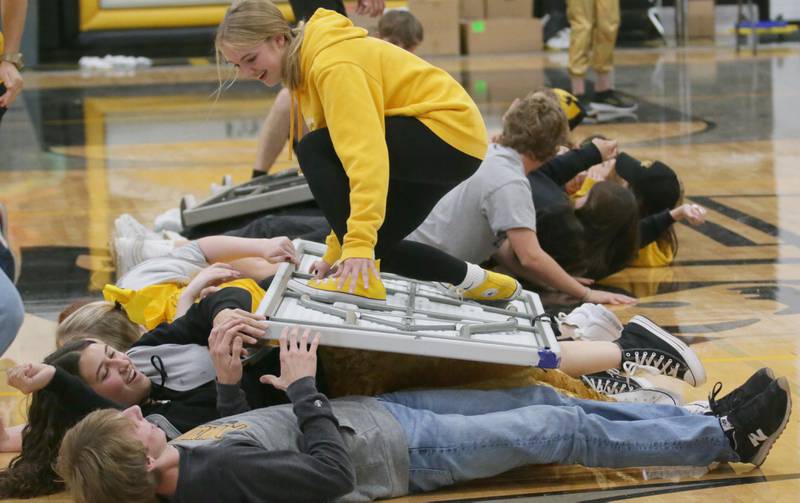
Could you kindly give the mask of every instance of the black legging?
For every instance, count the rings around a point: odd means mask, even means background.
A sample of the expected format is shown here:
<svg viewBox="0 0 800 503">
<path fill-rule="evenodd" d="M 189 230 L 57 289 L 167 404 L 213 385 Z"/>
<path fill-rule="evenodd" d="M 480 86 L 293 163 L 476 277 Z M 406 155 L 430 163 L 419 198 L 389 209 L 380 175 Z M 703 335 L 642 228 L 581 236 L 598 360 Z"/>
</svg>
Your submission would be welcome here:
<svg viewBox="0 0 800 503">
<path fill-rule="evenodd" d="M 436 248 L 403 239 L 422 223 L 439 200 L 454 187 L 476 171 L 481 161 L 454 148 L 438 137 L 420 121 L 412 117 L 389 117 L 385 122 L 390 169 L 388 193 L 384 223 L 378 231 L 375 255 L 382 260 L 381 269 L 417 279 L 458 284 L 464 280 L 466 273 L 466 263 Z M 316 201 L 342 244 L 347 230 L 347 220 L 350 215 L 350 194 L 349 179 L 335 151 L 327 127 L 305 135 L 296 147 L 299 163 Z"/>
</svg>

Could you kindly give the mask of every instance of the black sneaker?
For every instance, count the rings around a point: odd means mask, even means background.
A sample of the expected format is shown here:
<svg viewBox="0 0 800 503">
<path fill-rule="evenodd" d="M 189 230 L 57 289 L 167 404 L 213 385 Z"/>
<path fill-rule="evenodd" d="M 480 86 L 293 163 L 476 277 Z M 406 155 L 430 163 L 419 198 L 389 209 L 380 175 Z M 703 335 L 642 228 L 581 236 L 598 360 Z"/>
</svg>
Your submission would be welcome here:
<svg viewBox="0 0 800 503">
<path fill-rule="evenodd" d="M 723 397 L 717 400 L 716 398 L 722 388 L 722 382 L 717 382 L 709 395 L 708 403 L 711 411 L 714 415 L 721 416 L 726 415 L 743 403 L 763 392 L 775 378 L 774 372 L 769 368 L 762 368 L 752 375 L 746 382 Z"/>
<path fill-rule="evenodd" d="M 620 338 L 616 342 L 621 346 L 623 367 L 641 367 L 653 369 L 661 374 L 681 379 L 693 386 L 702 385 L 706 380 L 706 374 L 703 366 L 695 352 L 684 343 L 664 330 L 644 316 L 637 315 L 624 327 Z"/>
<path fill-rule="evenodd" d="M 604 91 L 596 92 L 589 105 L 589 109 L 594 113 L 603 112 L 634 112 L 638 107 L 638 103 L 630 97 L 611 89 Z"/>
<path fill-rule="evenodd" d="M 719 417 L 720 425 L 731 443 L 732 448 L 739 456 L 740 462 L 752 464 L 758 466 L 763 463 L 773 444 L 781 434 L 788 422 L 791 412 L 791 395 L 788 381 L 784 376 L 771 382 L 763 392 L 737 407 L 726 415 Z"/>
<path fill-rule="evenodd" d="M 625 375 L 616 369 L 612 369 L 607 371 L 591 374 L 583 375 L 581 378 L 586 385 L 599 393 L 607 395 L 613 395 L 635 391 L 652 386 L 650 382 L 644 379 Z"/>
</svg>

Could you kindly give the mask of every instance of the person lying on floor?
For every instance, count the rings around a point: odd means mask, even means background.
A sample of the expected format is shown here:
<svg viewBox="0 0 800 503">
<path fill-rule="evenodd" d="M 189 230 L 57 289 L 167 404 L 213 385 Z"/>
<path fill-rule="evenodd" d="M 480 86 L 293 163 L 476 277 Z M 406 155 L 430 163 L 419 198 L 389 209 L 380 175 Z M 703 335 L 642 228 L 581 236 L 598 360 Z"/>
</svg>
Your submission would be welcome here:
<svg viewBox="0 0 800 503">
<path fill-rule="evenodd" d="M 26 428 L 22 454 L 12 465 L 12 470 L 0 476 L 0 495 L 17 496 L 43 494 L 59 489 L 50 467 L 60 439 L 68 427 L 89 411 L 104 405 L 106 399 L 123 406 L 139 403 L 147 415 L 156 410 L 171 421 L 176 415 L 163 403 L 131 399 L 133 392 L 121 396 L 104 383 L 96 381 L 90 369 L 96 364 L 97 350 L 111 351 L 107 346 L 93 344 L 85 347 L 75 361 L 75 352 L 71 353 L 69 365 L 65 358 L 48 357 L 43 364 L 28 364 L 13 369 L 9 374 L 9 383 L 24 392 L 34 392 L 29 415 L 32 423 Z M 640 367 L 699 386 L 706 381 L 705 371 L 698 357 L 690 348 L 643 317 L 636 317 L 624 327 L 614 328 L 618 322 L 602 326 L 601 320 L 585 313 L 572 313 L 562 325 L 565 335 L 583 340 L 561 342 L 560 370 L 573 377 L 587 375 L 589 385 L 608 393 L 616 393 L 613 398 L 621 400 L 640 400 L 667 399 L 667 403 L 679 403 L 668 393 L 652 389 L 643 395 L 635 393 L 642 380 L 627 375 Z M 133 365 L 126 355 L 114 351 L 101 360 L 109 369 L 109 376 L 118 381 L 131 374 Z M 209 342 L 219 383 L 232 382 L 236 379 L 221 376 L 222 370 L 214 353 L 222 352 L 223 360 L 234 366 L 238 359 L 227 360 L 226 341 L 213 336 Z M 217 385 L 218 415 L 224 415 L 223 403 L 229 408 L 233 402 L 223 398 L 223 392 L 238 389 L 228 386 L 223 390 Z M 265 367 L 249 368 L 244 372 L 245 380 L 258 377 Z M 23 485 L 24 475 L 30 471 L 40 474 L 37 482 Z M 163 368 L 174 369 L 168 355 L 164 355 Z M 174 433 L 168 421 L 161 419 L 157 423 Z M 249 403 L 254 404 L 250 397 L 248 386 L 242 385 Z M 181 407 L 182 395 L 174 395 L 177 402 L 172 407 Z M 598 373 L 607 369 L 618 369 L 615 373 L 605 375 Z M 199 367 L 201 358 L 192 357 L 192 365 Z M 241 374 L 241 363 L 233 372 Z M 157 388 L 157 379 L 152 381 L 151 388 Z M 237 347 L 230 354 L 238 353 L 241 347 Z M 141 383 L 137 376 L 131 383 Z M 178 368 L 180 372 L 192 368 Z M 20 492 L 21 488 L 27 488 L 28 492 Z M 56 354 L 62 355 L 66 347 Z"/>
<path fill-rule="evenodd" d="M 21 455 L 12 461 L 9 470 L 0 473 L 0 495 L 21 497 L 50 493 L 60 488 L 50 466 L 64 432 L 92 410 L 107 407 L 123 408 L 136 403 L 173 437 L 209 420 L 239 412 L 231 398 L 241 388 L 249 404 L 255 407 L 287 402 L 287 398 L 283 392 L 259 385 L 259 377 L 278 368 L 278 350 L 263 351 L 263 358 L 247 364 L 243 379 L 230 380 L 220 364 L 224 351 L 234 343 L 243 346 L 259 343 L 268 327 L 264 317 L 249 313 L 250 295 L 246 290 L 234 287 L 220 290 L 192 306 L 185 315 L 170 324 L 164 323 L 144 335 L 125 353 L 102 341 L 102 328 L 112 341 L 119 339 L 118 330 L 127 331 L 130 327 L 107 315 L 89 330 L 81 328 L 93 326 L 90 319 L 74 320 L 71 329 L 97 339 L 75 337 L 45 359 L 43 364 L 31 363 L 18 366 L 8 371 L 8 384 L 26 393 L 33 393 L 28 415 L 29 424 L 21 431 Z M 9 430 L 9 435 L 19 434 L 18 429 Z M 80 310 L 72 315 L 82 315 Z"/>
<path fill-rule="evenodd" d="M 582 284 L 562 268 L 539 244 L 536 213 L 531 194 L 531 185 L 525 175 L 535 171 L 555 155 L 559 146 L 565 143 L 568 132 L 567 118 L 553 92 L 549 90 L 541 90 L 514 101 L 503 117 L 503 132 L 490 147 L 477 172 L 443 197 L 420 226 L 408 236 L 409 240 L 433 246 L 465 261 L 479 264 L 489 259 L 498 251 L 500 243 L 506 238 L 516 260 L 497 260 L 517 277 L 550 287 L 586 302 L 618 304 L 634 303 L 635 299 L 624 295 L 596 290 Z M 616 144 L 610 142 L 598 143 L 605 158 L 616 156 Z M 634 239 L 629 248 L 634 254 L 636 244 Z M 511 267 L 505 262 L 513 262 L 519 267 Z M 601 250 L 593 249 L 590 253 L 601 254 Z"/>
<path fill-rule="evenodd" d="M 670 466 L 706 466 L 714 462 L 740 462 L 760 465 L 787 424 L 792 407 L 787 378 L 773 379 L 772 372 L 764 368 L 730 394 L 709 404 L 710 414 L 694 414 L 675 406 L 601 402 L 568 398 L 545 386 L 489 391 L 463 390 L 423 390 L 392 393 L 375 397 L 352 397 L 330 401 L 316 389 L 314 378 L 319 337 L 296 331 L 281 335 L 281 374 L 264 376 L 261 380 L 287 392 L 293 404 L 252 410 L 236 416 L 210 422 L 168 443 L 163 433 L 145 420 L 136 405 L 125 410 L 95 410 L 66 434 L 59 451 L 56 469 L 77 502 L 152 501 L 157 495 L 175 502 L 260 501 L 367 501 L 424 492 L 478 478 L 489 477 L 523 465 L 557 463 L 599 467 Z"/>
<path fill-rule="evenodd" d="M 556 156 L 528 176 L 532 189 L 532 196 L 537 212 L 537 226 L 540 230 L 540 244 L 560 265 L 573 274 L 582 270 L 589 278 L 598 279 L 614 273 L 628 266 L 662 266 L 671 264 L 678 249 L 673 223 L 684 220 L 693 225 L 703 224 L 706 210 L 698 204 L 683 204 L 683 187 L 677 174 L 661 161 L 642 162 L 621 151 L 614 159 L 602 159 L 598 146 L 610 140 L 600 135 L 594 135 L 584 139 L 579 148 L 570 150 Z M 619 236 L 633 235 L 638 224 L 638 248 L 634 250 L 619 244 L 627 241 Z M 605 255 L 584 250 L 608 250 Z M 501 250 L 510 249 L 510 243 L 503 243 Z M 619 229 L 616 235 L 606 230 Z"/>
<path fill-rule="evenodd" d="M 114 239 L 117 244 L 117 282 L 113 285 L 105 285 L 103 292 L 105 300 L 122 304 L 129 317 L 149 330 L 165 321 L 171 321 L 185 313 L 189 306 L 204 292 L 229 285 L 247 289 L 253 296 L 253 311 L 264 296 L 264 290 L 256 283 L 266 281 L 275 274 L 278 264 L 284 262 L 298 263 L 295 250 L 291 241 L 285 236 L 270 238 L 248 238 L 219 235 L 206 237 L 191 241 L 134 241 L 134 248 L 123 253 L 120 247 L 120 238 Z M 129 225 L 140 225 L 128 214 L 118 217 L 116 224 L 119 230 L 123 220 Z M 143 253 L 146 246 L 156 247 L 159 251 Z M 136 259 L 150 254 L 146 260 Z"/>
</svg>

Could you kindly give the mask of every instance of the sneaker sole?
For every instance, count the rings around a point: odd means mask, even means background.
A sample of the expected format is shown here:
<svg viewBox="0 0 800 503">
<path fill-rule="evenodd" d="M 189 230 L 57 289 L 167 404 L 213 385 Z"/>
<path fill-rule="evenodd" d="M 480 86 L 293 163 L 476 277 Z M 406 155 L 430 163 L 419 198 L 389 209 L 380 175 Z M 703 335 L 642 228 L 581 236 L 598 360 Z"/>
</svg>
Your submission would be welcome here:
<svg viewBox="0 0 800 503">
<path fill-rule="evenodd" d="M 707 379 L 704 367 L 695 352 L 686 344 L 674 336 L 670 334 L 646 317 L 642 315 L 635 315 L 629 322 L 640 326 L 649 330 L 665 342 L 671 345 L 677 351 L 681 354 L 688 367 L 688 373 L 692 380 L 687 380 L 685 375 L 683 380 L 695 387 L 699 386 L 705 383 Z"/>
<path fill-rule="evenodd" d="M 638 104 L 631 107 L 620 107 L 601 103 L 591 102 L 589 106 L 595 112 L 626 112 L 628 113 L 636 111 L 638 108 Z"/>
<path fill-rule="evenodd" d="M 306 294 L 331 303 L 340 302 L 344 302 L 366 307 L 369 305 L 365 302 L 376 302 L 385 303 L 387 299 L 379 299 L 352 294 L 339 292 L 335 292 L 313 288 L 304 282 L 296 279 L 290 279 L 287 285 L 289 289 L 302 294 Z"/>
<path fill-rule="evenodd" d="M 767 441 L 762 444 L 751 461 L 751 463 L 757 467 L 763 464 L 773 445 L 783 432 L 790 418 L 792 408 L 790 387 L 788 381 L 785 377 L 781 377 L 775 380 L 779 386 L 787 395 L 787 401 L 786 410 L 782 422 L 773 434 L 768 437 Z"/>
</svg>

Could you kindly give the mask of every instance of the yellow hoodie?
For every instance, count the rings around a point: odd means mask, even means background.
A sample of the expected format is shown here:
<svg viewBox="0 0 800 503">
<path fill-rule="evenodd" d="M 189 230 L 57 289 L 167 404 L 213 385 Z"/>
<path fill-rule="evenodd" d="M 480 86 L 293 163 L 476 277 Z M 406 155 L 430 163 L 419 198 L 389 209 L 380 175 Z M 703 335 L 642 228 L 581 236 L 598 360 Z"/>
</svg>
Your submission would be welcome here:
<svg viewBox="0 0 800 503">
<path fill-rule="evenodd" d="M 389 177 L 389 162 L 385 136 L 384 117 L 399 116 L 416 117 L 439 137 L 454 148 L 478 159 L 483 159 L 487 148 L 487 132 L 478 108 L 461 85 L 445 71 L 431 65 L 413 54 L 387 42 L 367 36 L 367 31 L 353 26 L 349 19 L 333 11 L 318 9 L 307 23 L 300 53 L 302 84 L 296 91 L 301 111 L 310 122 L 310 129 L 328 128 L 335 149 L 349 178 L 351 212 L 347 222 L 347 232 L 342 246 L 333 232 L 327 238 L 328 250 L 324 258 L 329 264 L 349 258 L 373 258 L 378 230 L 384 221 Z"/>
</svg>

